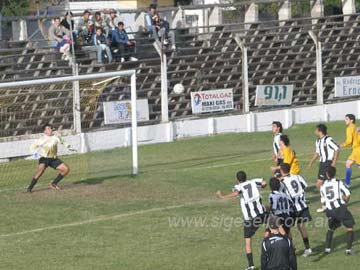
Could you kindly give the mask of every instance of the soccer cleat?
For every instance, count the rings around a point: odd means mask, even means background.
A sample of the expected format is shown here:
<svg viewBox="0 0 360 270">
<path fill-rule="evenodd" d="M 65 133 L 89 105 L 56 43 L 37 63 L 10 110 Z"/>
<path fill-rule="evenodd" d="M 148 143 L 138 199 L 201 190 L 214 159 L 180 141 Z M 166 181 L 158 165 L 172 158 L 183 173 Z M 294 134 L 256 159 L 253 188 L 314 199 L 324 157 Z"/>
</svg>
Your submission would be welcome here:
<svg viewBox="0 0 360 270">
<path fill-rule="evenodd" d="M 32 193 L 33 192 L 32 189 L 28 188 L 27 188 L 26 192 L 28 193 Z"/>
<path fill-rule="evenodd" d="M 56 190 L 61 190 L 61 188 L 57 185 L 53 183 L 49 183 L 48 187 L 51 189 Z"/>
<path fill-rule="evenodd" d="M 351 249 L 347 249 L 345 252 L 346 255 L 351 256 L 355 254 L 355 252 Z"/>
<path fill-rule="evenodd" d="M 138 59 L 134 57 L 130 57 L 130 61 L 138 61 Z"/>
<path fill-rule="evenodd" d="M 301 255 L 304 257 L 309 257 L 312 253 L 312 251 L 310 247 L 309 249 L 305 249 L 304 253 Z"/>
<path fill-rule="evenodd" d="M 256 268 L 253 266 L 249 267 L 248 267 L 244 270 L 254 270 Z"/>
<path fill-rule="evenodd" d="M 331 248 L 326 248 L 324 252 L 324 254 L 330 254 L 331 252 Z"/>
</svg>

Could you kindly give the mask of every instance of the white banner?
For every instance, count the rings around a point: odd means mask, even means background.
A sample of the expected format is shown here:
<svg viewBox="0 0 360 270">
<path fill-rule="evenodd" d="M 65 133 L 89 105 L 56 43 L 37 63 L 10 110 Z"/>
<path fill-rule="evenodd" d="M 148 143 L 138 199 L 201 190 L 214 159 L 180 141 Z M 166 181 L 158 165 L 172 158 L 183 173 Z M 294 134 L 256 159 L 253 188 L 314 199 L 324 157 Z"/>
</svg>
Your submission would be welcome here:
<svg viewBox="0 0 360 270">
<path fill-rule="evenodd" d="M 347 77 L 335 77 L 335 97 L 347 97 L 356 96 L 360 95 L 360 76 L 349 76 Z"/>
<path fill-rule="evenodd" d="M 110 124 L 127 123 L 131 122 L 131 103 L 130 99 L 125 101 L 103 102 L 104 120 L 106 125 Z M 137 121 L 149 121 L 149 108 L 147 99 L 137 100 Z"/>
<path fill-rule="evenodd" d="M 218 89 L 220 90 L 215 90 L 196 92 L 191 92 L 191 96 L 192 112 L 193 114 L 211 112 L 221 111 L 232 110 L 234 109 L 233 94 L 233 89 Z"/>
<path fill-rule="evenodd" d="M 293 90 L 293 85 L 257 85 L 256 90 L 256 95 L 255 106 L 277 106 L 290 105 L 292 104 Z"/>
</svg>

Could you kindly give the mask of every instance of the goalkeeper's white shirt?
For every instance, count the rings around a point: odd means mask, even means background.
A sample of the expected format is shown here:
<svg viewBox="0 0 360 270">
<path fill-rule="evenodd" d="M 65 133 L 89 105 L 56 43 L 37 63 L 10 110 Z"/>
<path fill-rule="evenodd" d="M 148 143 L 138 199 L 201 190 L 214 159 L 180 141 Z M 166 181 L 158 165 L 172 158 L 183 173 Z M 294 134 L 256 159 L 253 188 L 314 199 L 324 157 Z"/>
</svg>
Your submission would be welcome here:
<svg viewBox="0 0 360 270">
<path fill-rule="evenodd" d="M 38 139 L 35 143 L 31 145 L 31 151 L 33 154 L 36 153 L 41 157 L 48 158 L 57 158 L 58 150 L 58 144 L 62 144 L 67 147 L 71 146 L 65 142 L 60 136 L 54 135 L 50 136 L 44 135 L 42 137 Z"/>
</svg>

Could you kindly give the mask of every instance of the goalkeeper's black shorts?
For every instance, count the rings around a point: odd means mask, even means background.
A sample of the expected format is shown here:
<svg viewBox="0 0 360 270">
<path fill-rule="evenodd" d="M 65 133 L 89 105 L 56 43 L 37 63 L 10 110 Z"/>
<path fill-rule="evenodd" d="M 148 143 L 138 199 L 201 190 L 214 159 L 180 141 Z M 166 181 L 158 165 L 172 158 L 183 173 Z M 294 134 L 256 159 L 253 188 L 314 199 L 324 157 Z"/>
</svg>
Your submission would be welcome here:
<svg viewBox="0 0 360 270">
<path fill-rule="evenodd" d="M 57 158 L 49 158 L 41 157 L 39 160 L 39 164 L 44 164 L 46 168 L 47 167 L 50 167 L 54 169 L 58 169 L 56 168 L 59 167 L 62 163 L 63 165 L 63 161 Z"/>
</svg>

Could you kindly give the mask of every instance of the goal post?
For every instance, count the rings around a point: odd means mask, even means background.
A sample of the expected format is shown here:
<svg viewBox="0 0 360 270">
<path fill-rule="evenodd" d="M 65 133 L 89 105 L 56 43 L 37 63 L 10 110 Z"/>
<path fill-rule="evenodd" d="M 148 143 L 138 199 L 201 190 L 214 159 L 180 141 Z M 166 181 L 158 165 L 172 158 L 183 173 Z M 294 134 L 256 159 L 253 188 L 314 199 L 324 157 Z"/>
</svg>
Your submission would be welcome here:
<svg viewBox="0 0 360 270">
<path fill-rule="evenodd" d="M 121 71 L 48 78 L 23 81 L 7 82 L 0 83 L 0 143 L 4 142 L 8 143 L 33 139 L 35 134 L 40 134 L 40 126 L 48 121 L 52 121 L 63 130 L 69 130 L 70 134 L 74 135 L 78 135 L 82 144 L 84 143 L 84 131 L 91 131 L 95 127 L 101 127 L 98 118 L 103 116 L 102 108 L 105 101 L 129 99 L 131 104 L 131 119 L 127 123 L 131 124 L 131 136 L 128 140 L 131 147 L 132 160 L 131 164 L 133 176 L 138 174 L 138 131 L 136 77 L 136 70 Z M 13 157 L 4 155 L 0 156 L 0 162 L 7 159 L 18 158 L 23 153 L 15 153 Z M 67 126 L 59 120 L 60 116 L 66 118 L 68 122 Z M 17 144 L 20 148 L 21 143 L 14 143 L 15 149 Z M 86 147 L 81 146 L 78 147 L 80 151 Z M 75 85 L 77 85 L 77 95 L 75 92 Z M 46 115 L 51 109 L 51 115 Z M 89 111 L 91 116 L 89 121 L 88 119 Z M 85 126 L 79 127 L 79 123 Z"/>
</svg>

